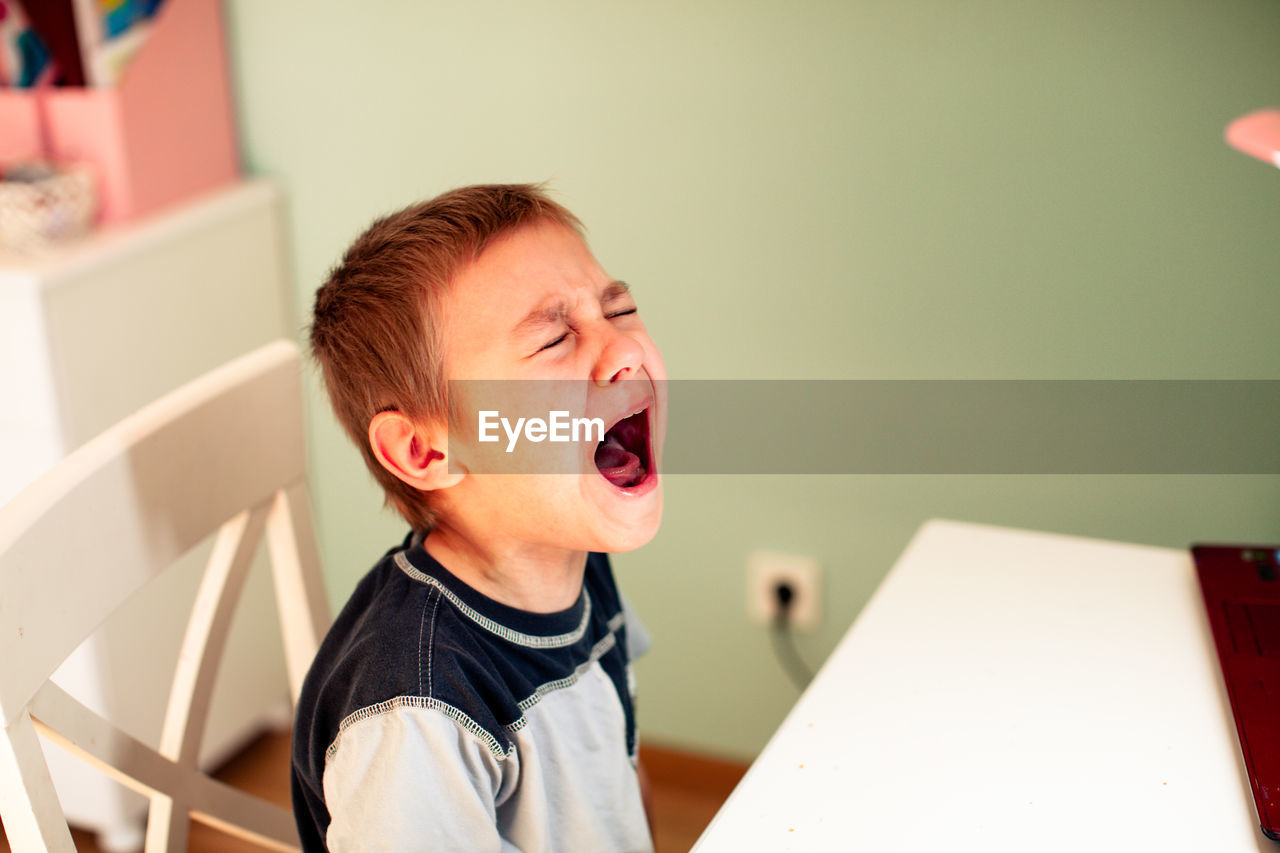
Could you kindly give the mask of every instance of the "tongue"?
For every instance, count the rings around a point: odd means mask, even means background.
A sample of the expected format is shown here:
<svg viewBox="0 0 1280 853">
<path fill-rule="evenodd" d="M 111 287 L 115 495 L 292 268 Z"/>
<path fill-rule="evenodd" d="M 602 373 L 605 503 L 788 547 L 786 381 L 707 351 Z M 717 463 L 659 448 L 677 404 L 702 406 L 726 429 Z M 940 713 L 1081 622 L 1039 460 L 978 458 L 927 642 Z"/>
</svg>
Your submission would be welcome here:
<svg viewBox="0 0 1280 853">
<path fill-rule="evenodd" d="M 602 475 L 615 486 L 624 487 L 634 484 L 643 472 L 641 461 L 637 455 L 625 449 L 613 435 L 609 435 L 597 448 L 595 454 L 595 462 Z"/>
</svg>

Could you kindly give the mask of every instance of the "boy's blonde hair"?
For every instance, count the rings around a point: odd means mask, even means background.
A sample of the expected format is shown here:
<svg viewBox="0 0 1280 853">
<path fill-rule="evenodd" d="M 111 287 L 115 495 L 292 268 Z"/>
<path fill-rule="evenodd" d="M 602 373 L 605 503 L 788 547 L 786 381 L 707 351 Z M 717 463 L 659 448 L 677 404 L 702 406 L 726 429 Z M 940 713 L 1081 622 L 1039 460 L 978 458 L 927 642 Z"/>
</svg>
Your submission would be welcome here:
<svg viewBox="0 0 1280 853">
<path fill-rule="evenodd" d="M 450 417 L 439 318 L 444 296 L 453 277 L 498 236 L 523 226 L 547 220 L 581 231 L 581 223 L 567 209 L 548 198 L 541 185 L 477 185 L 456 189 L 375 221 L 350 247 L 316 294 L 310 336 L 312 353 L 319 365 L 336 417 L 363 454 L 367 466 L 386 492 L 386 500 L 417 530 L 430 530 L 436 521 L 424 494 L 387 471 L 373 454 L 368 437 L 369 422 L 380 411 L 397 410 L 415 422 Z"/>
</svg>

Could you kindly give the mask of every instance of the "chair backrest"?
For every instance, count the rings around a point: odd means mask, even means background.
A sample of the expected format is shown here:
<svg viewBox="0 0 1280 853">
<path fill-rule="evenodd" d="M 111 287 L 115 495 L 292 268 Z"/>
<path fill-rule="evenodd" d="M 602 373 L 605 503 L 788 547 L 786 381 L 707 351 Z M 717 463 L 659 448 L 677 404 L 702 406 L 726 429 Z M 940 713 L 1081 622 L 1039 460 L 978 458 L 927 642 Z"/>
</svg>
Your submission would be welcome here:
<svg viewBox="0 0 1280 853">
<path fill-rule="evenodd" d="M 278 849 L 298 849 L 292 813 L 223 784 L 199 772 L 197 758 L 216 670 L 240 590 L 261 535 L 266 531 L 293 700 L 329 621 L 306 494 L 299 350 L 290 342 L 280 340 L 213 371 L 139 411 L 75 451 L 0 510 L 0 816 L 14 850 L 75 850 L 36 735 L 41 734 L 150 799 L 146 851 L 185 850 L 190 818 Z M 113 612 L 184 553 L 212 534 L 217 534 L 183 641 L 158 750 L 145 745 L 94 713 L 49 680 L 52 674 Z"/>
</svg>

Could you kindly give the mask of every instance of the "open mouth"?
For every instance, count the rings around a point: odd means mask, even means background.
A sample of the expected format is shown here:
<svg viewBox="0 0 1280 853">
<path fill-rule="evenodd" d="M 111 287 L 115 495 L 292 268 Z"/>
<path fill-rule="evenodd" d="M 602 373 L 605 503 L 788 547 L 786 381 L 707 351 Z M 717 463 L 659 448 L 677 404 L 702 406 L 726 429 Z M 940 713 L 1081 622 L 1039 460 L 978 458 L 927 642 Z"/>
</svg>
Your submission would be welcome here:
<svg viewBox="0 0 1280 853">
<path fill-rule="evenodd" d="M 649 407 L 619 421 L 605 433 L 604 440 L 598 443 L 594 457 L 595 463 L 602 476 L 616 487 L 625 489 L 635 487 L 644 481 L 652 465 L 649 436 Z"/>
</svg>

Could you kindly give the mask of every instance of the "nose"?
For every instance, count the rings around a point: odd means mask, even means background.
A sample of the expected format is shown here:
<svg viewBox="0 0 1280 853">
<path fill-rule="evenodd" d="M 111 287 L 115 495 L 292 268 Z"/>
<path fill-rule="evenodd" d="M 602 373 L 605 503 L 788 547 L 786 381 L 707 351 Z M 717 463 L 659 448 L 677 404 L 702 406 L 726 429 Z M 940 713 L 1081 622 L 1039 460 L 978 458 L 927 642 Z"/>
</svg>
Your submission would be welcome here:
<svg viewBox="0 0 1280 853">
<path fill-rule="evenodd" d="M 644 352 L 641 344 L 629 335 L 615 329 L 605 321 L 605 340 L 592 372 L 592 378 L 598 386 L 605 387 L 621 380 L 634 378 L 643 362 Z"/>
</svg>

